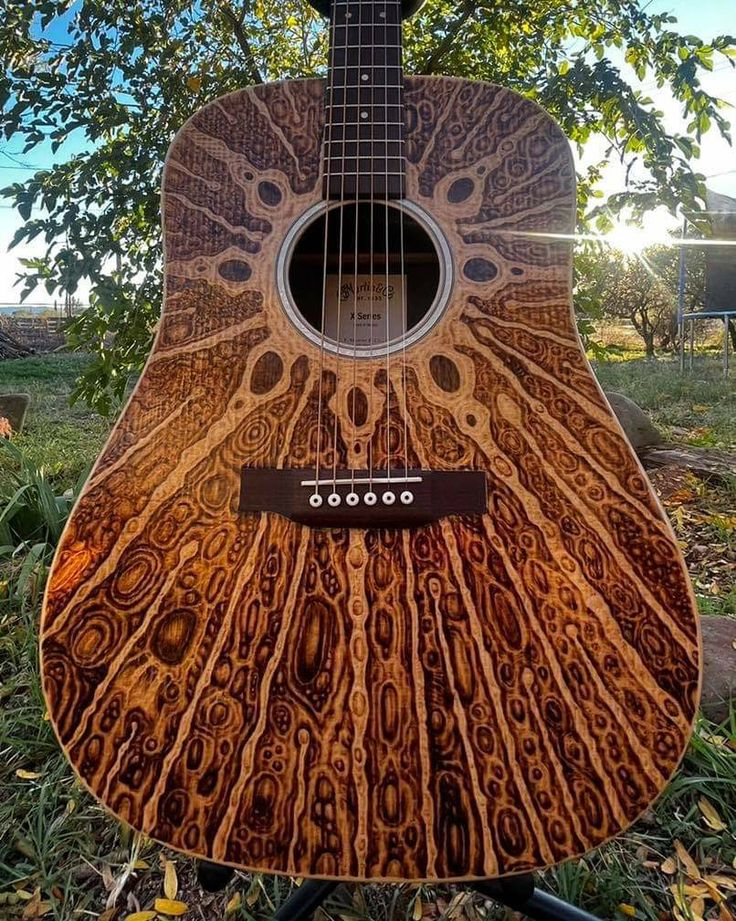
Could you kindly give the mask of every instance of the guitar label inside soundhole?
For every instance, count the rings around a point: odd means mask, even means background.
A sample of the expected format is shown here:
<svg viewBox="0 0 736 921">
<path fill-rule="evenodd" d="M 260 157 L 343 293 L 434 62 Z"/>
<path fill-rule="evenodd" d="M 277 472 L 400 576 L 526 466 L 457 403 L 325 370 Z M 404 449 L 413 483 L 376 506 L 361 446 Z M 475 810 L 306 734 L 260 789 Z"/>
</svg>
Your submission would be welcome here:
<svg viewBox="0 0 736 921">
<path fill-rule="evenodd" d="M 339 341 L 341 348 L 345 346 L 373 347 L 401 337 L 404 331 L 404 302 L 405 276 L 397 274 L 383 275 L 378 277 L 366 274 L 345 278 L 335 274 L 327 276 L 325 319 L 325 334 L 332 340 Z"/>
<path fill-rule="evenodd" d="M 318 204 L 299 219 L 287 234 L 279 256 L 277 272 L 279 291 L 286 311 L 295 326 L 309 339 L 332 352 L 348 350 L 357 357 L 376 357 L 401 349 L 423 336 L 441 316 L 448 299 L 452 275 L 449 248 L 438 226 L 412 202 L 358 202 Z"/>
</svg>

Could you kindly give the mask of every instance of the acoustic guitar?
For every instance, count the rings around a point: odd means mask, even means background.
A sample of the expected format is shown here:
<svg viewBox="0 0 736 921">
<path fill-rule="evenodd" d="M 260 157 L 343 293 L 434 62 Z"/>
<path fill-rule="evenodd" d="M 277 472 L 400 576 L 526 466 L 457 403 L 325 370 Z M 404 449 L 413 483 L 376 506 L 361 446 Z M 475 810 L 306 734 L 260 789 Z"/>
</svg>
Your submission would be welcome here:
<svg viewBox="0 0 736 921">
<path fill-rule="evenodd" d="M 575 176 L 569 143 L 537 104 L 499 86 L 453 78 L 401 75 L 401 0 L 332 0 L 328 78 L 287 81 L 230 92 L 193 115 L 171 144 L 163 175 L 165 302 L 151 357 L 70 518 L 50 574 L 41 627 L 43 681 L 50 717 L 66 754 L 86 787 L 119 818 L 172 848 L 219 863 L 260 871 L 349 880 L 443 880 L 497 877 L 551 865 L 601 844 L 631 824 L 664 788 L 687 745 L 699 692 L 699 635 L 694 600 L 674 534 L 585 360 L 571 309 L 571 236 L 575 217 Z"/>
</svg>

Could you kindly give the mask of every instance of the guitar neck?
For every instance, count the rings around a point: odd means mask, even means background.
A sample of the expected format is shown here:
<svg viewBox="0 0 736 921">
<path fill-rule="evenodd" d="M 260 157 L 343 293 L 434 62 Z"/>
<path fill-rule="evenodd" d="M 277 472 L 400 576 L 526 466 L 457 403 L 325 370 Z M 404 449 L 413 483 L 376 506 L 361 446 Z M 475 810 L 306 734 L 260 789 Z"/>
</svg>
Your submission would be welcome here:
<svg viewBox="0 0 736 921">
<path fill-rule="evenodd" d="M 404 195 L 404 134 L 401 32 L 401 0 L 333 0 L 331 17 L 329 66 L 325 101 L 324 160 L 323 196 L 337 200 L 363 198 L 398 199 Z"/>
</svg>

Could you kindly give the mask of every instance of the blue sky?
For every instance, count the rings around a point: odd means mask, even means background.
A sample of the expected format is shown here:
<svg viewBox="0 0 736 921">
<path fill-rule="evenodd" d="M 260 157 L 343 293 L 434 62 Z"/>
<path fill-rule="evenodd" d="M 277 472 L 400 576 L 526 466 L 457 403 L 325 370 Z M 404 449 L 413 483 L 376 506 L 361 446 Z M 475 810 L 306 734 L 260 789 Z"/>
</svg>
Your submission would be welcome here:
<svg viewBox="0 0 736 921">
<path fill-rule="evenodd" d="M 677 30 L 685 34 L 694 34 L 707 41 L 715 35 L 736 30 L 736 0 L 641 0 L 649 12 L 670 12 L 678 18 Z M 18 142 L 0 142 L 0 187 L 32 175 L 32 169 L 19 168 L 19 164 L 26 164 L 34 168 L 43 168 L 56 161 L 63 161 L 86 145 L 81 131 L 53 155 L 48 144 L 22 155 Z M 20 270 L 19 258 L 43 254 L 44 246 L 42 240 L 7 252 L 7 247 L 21 221 L 17 213 L 0 202 L 0 303 L 18 300 L 18 289 L 14 287 L 15 274 Z M 708 185 L 716 191 L 736 197 L 736 150 L 712 133 L 703 141 L 701 157 L 695 167 L 710 178 Z M 704 73 L 701 80 L 706 90 L 730 103 L 735 108 L 724 115 L 732 122 L 736 133 L 736 71 L 718 61 L 714 73 Z M 684 130 L 678 104 L 673 101 L 666 88 L 660 89 L 645 79 L 643 87 L 665 114 L 666 124 L 670 130 Z M 606 173 L 604 191 L 610 193 L 623 188 L 623 169 L 613 162 Z M 591 143 L 584 159 L 598 159 L 603 153 L 605 142 Z M 64 38 L 65 28 L 63 21 L 52 25 L 49 35 L 58 40 Z M 39 287 L 29 301 L 47 303 L 52 299 Z M 650 219 L 649 226 L 653 231 L 670 220 L 661 214 Z M 627 75 L 634 85 L 638 82 L 630 70 Z M 77 5 L 70 5 L 70 14 Z"/>
</svg>

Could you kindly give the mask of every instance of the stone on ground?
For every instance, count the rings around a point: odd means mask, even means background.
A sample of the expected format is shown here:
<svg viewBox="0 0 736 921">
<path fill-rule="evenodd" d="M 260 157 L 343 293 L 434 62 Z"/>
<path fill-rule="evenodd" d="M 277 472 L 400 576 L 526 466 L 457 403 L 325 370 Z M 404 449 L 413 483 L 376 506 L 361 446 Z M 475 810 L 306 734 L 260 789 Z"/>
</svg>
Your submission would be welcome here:
<svg viewBox="0 0 736 921">
<path fill-rule="evenodd" d="M 736 697 L 736 618 L 715 615 L 701 617 L 701 626 L 703 645 L 703 680 L 701 706 L 704 714 L 715 723 L 723 723 L 729 716 L 731 699 Z"/>
<path fill-rule="evenodd" d="M 21 393 L 0 394 L 0 417 L 7 418 L 14 433 L 21 432 L 30 401 L 30 395 Z"/>
<path fill-rule="evenodd" d="M 615 392 L 606 392 L 605 395 L 610 405 L 634 450 L 638 452 L 642 448 L 655 445 L 660 445 L 664 443 L 664 437 L 644 411 L 633 401 L 622 394 Z"/>
</svg>

